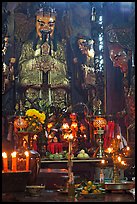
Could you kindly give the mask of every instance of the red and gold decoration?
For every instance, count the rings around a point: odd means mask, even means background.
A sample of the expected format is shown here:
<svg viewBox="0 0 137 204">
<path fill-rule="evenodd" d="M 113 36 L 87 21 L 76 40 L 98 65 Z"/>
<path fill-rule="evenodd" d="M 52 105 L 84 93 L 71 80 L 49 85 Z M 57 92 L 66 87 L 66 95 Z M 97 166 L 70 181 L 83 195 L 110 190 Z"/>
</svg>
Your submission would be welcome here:
<svg viewBox="0 0 137 204">
<path fill-rule="evenodd" d="M 99 116 L 95 118 L 93 122 L 93 126 L 97 129 L 104 129 L 107 123 L 105 119 L 102 117 Z"/>
<path fill-rule="evenodd" d="M 14 131 L 16 132 L 20 131 L 24 131 L 28 126 L 28 125 L 27 121 L 26 121 L 24 116 L 16 116 L 16 119 L 14 121 Z"/>
</svg>

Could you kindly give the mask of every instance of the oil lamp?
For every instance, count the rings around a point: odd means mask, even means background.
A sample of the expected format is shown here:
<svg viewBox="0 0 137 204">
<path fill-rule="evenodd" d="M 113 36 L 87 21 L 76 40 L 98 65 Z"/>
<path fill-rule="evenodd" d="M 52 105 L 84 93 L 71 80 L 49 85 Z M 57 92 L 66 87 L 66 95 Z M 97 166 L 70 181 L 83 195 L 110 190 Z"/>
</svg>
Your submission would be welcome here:
<svg viewBox="0 0 137 204">
<path fill-rule="evenodd" d="M 73 165 L 72 156 L 73 155 L 72 150 L 72 145 L 73 141 L 77 134 L 78 129 L 78 125 L 76 121 L 76 115 L 77 114 L 73 113 L 71 114 L 70 115 L 71 123 L 70 125 L 65 121 L 62 126 L 62 130 L 64 134 L 64 139 L 68 139 L 67 140 L 69 144 L 68 155 L 68 186 L 67 184 L 68 192 L 68 197 L 71 199 L 73 199 L 75 196 L 74 179 L 73 173 L 72 170 Z"/>
<path fill-rule="evenodd" d="M 125 156 L 122 151 L 120 154 L 119 149 L 120 151 L 120 146 L 121 138 L 119 134 L 117 134 L 112 140 L 110 147 L 105 150 L 106 153 L 110 154 L 111 157 L 113 162 L 113 183 L 120 183 L 119 173 L 119 169 L 121 168 L 125 168 L 127 165 L 125 161 L 124 162 L 123 157 L 125 157 Z"/>
<path fill-rule="evenodd" d="M 104 118 L 100 116 L 96 116 L 96 117 L 93 122 L 93 125 L 95 129 L 94 134 L 96 133 L 98 135 L 98 139 L 99 149 L 97 153 L 97 157 L 100 158 L 102 158 L 104 153 L 103 147 L 103 143 L 102 136 L 104 133 L 104 129 L 107 123 L 107 122 Z"/>
</svg>

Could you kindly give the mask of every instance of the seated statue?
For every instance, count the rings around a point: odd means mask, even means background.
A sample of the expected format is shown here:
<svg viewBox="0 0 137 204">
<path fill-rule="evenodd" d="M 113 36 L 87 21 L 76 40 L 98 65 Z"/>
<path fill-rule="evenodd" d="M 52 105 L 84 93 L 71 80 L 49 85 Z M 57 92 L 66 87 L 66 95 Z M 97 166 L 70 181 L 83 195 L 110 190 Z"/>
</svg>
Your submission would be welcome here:
<svg viewBox="0 0 137 204">
<path fill-rule="evenodd" d="M 65 50 L 66 42 L 62 39 L 57 41 L 56 38 L 55 28 L 56 20 L 56 10 L 49 8 L 44 9 L 40 9 L 36 14 L 36 30 L 37 34 L 35 34 L 36 38 L 35 36 L 34 40 L 32 34 L 30 40 L 25 42 L 22 47 L 21 55 L 19 61 L 19 80 L 21 91 L 23 94 L 22 98 L 23 98 L 26 105 L 30 107 L 35 104 L 36 105 L 39 100 L 37 99 L 42 99 L 44 104 L 49 105 L 53 104 L 62 108 L 68 105 L 70 99 L 69 96 L 69 81 L 67 75 L 67 68 L 65 56 Z"/>
</svg>

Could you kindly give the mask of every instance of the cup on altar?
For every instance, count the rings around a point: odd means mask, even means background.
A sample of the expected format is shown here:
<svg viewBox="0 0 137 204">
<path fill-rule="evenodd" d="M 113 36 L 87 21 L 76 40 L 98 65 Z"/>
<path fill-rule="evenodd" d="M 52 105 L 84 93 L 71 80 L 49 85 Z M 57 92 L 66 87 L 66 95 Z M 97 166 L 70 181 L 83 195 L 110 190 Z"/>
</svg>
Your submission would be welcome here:
<svg viewBox="0 0 137 204">
<path fill-rule="evenodd" d="M 3 168 L 4 172 L 7 172 L 8 170 L 8 162 L 7 155 L 4 151 L 2 154 L 3 160 Z"/>
<path fill-rule="evenodd" d="M 16 155 L 17 153 L 15 151 L 11 153 L 12 159 L 12 171 L 15 172 L 17 171 L 17 160 Z"/>
<path fill-rule="evenodd" d="M 26 171 L 29 171 L 29 152 L 27 151 L 25 151 L 26 159 Z"/>
</svg>

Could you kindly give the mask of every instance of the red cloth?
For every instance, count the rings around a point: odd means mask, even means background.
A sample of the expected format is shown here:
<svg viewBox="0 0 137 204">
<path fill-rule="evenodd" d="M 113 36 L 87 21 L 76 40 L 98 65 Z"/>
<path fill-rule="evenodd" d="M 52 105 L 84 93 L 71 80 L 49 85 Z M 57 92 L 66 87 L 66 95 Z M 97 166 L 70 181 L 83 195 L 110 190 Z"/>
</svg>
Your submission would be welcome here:
<svg viewBox="0 0 137 204">
<path fill-rule="evenodd" d="M 114 139 L 114 125 L 115 125 L 114 121 L 108 121 L 107 125 L 106 126 L 104 138 L 104 149 L 108 148 L 110 146 L 112 139 L 113 137 Z"/>
<path fill-rule="evenodd" d="M 49 150 L 52 154 L 59 153 L 63 150 L 62 145 L 62 143 L 56 142 L 52 143 L 49 143 L 47 148 L 48 152 Z"/>
<path fill-rule="evenodd" d="M 37 151 L 38 150 L 37 143 L 35 140 L 33 143 L 33 150 Z"/>
</svg>

